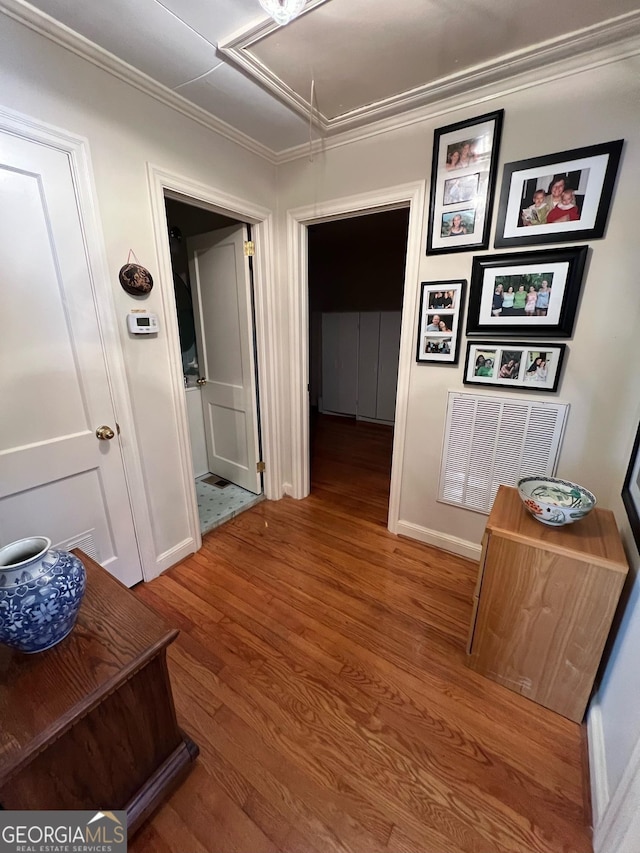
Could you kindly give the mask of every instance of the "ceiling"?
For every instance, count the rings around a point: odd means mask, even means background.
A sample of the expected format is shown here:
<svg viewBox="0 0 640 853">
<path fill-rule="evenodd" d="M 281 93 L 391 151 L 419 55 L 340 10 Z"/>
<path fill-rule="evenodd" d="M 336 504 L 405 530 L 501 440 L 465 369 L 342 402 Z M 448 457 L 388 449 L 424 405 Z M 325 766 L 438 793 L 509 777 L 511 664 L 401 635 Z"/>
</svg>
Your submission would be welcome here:
<svg viewBox="0 0 640 853">
<path fill-rule="evenodd" d="M 257 0 L 103 0 L 96 2 L 69 0 L 32 0 L 30 4 L 275 153 L 309 142 L 311 124 L 313 137 L 328 136 L 454 95 L 464 94 L 518 74 L 543 76 L 554 63 L 640 33 L 640 11 L 637 0 L 537 0 L 535 4 L 516 3 L 511 0 L 467 0 L 463 3 L 430 0 L 309 0 L 302 16 L 281 29 L 267 19 Z"/>
</svg>

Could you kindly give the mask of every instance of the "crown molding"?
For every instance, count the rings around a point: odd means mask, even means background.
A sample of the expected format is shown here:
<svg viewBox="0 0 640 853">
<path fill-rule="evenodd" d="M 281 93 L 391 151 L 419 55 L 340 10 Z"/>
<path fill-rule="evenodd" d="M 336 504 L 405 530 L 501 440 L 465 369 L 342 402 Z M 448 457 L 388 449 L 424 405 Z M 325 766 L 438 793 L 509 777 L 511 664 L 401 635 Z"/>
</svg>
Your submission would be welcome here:
<svg viewBox="0 0 640 853">
<path fill-rule="evenodd" d="M 310 101 L 301 96 L 248 51 L 250 47 L 281 28 L 275 21 L 268 19 L 255 24 L 241 28 L 218 43 L 218 50 L 234 64 L 244 70 L 250 78 L 256 80 L 279 99 L 308 121 L 312 111 Z M 313 112 L 312 123 L 325 133 L 328 129 L 328 119 L 316 110 Z M 328 0 L 307 0 L 306 6 L 296 20 L 301 18 L 319 6 L 324 4 Z"/>
<path fill-rule="evenodd" d="M 640 12 L 637 17 L 637 27 L 624 27 L 624 37 L 618 28 L 618 39 L 609 41 L 604 45 L 563 58 L 536 70 L 535 77 L 529 70 L 510 75 L 508 64 L 498 81 L 476 87 L 465 87 L 465 91 L 447 96 L 444 92 L 442 97 L 432 103 L 408 110 L 398 115 L 382 117 L 363 126 L 327 134 L 311 143 L 307 142 L 279 152 L 276 156 L 276 164 L 280 165 L 313 155 L 325 153 L 329 150 L 442 117 L 459 110 L 481 107 L 499 98 L 608 65 L 640 54 Z"/>
<path fill-rule="evenodd" d="M 204 109 L 194 104 L 178 93 L 125 62 L 80 34 L 23 0 L 0 0 L 0 13 L 15 20 L 99 68 L 210 130 L 275 165 L 277 156 L 273 150 L 233 127 Z"/>
<path fill-rule="evenodd" d="M 535 49 L 504 56 L 501 60 L 399 95 L 329 121 L 314 110 L 314 122 L 322 137 L 278 152 L 248 136 L 122 60 L 23 0 L 0 0 L 0 12 L 199 124 L 276 166 L 446 115 L 454 111 L 483 105 L 498 98 L 640 54 L 640 11 L 635 11 L 611 20 L 604 25 L 584 29 L 567 38 L 550 42 Z M 233 45 L 249 44 L 278 28 L 275 22 L 268 20 L 225 39 L 223 53 Z M 309 103 L 299 97 L 291 106 L 309 120 Z M 306 14 L 328 0 L 310 0 L 302 14 Z M 266 80 L 259 77 L 264 86 L 271 88 Z"/>
<path fill-rule="evenodd" d="M 504 86 L 505 77 L 544 72 L 549 65 L 573 60 L 578 56 L 616 44 L 623 38 L 640 34 L 640 10 L 635 10 L 604 22 L 516 51 L 415 88 L 349 111 L 335 117 L 328 117 L 315 108 L 310 99 L 293 90 L 270 69 L 251 53 L 251 46 L 272 33 L 277 27 L 262 24 L 236 33 L 219 44 L 219 49 L 230 59 L 289 106 L 313 124 L 324 136 L 348 131 L 372 122 L 431 105 L 440 104 L 443 100 L 468 95 L 470 89 L 475 91 L 490 86 Z M 307 13 L 325 0 L 316 0 L 306 8 Z"/>
<path fill-rule="evenodd" d="M 230 49 L 249 45 L 255 43 L 270 34 L 281 29 L 282 26 L 269 17 L 267 17 L 248 27 L 244 26 L 235 31 L 224 39 L 217 45 L 220 50 Z M 299 20 L 316 7 L 328 2 L 328 0 L 307 0 L 306 4 L 301 13 L 297 15 L 295 20 Z"/>
</svg>

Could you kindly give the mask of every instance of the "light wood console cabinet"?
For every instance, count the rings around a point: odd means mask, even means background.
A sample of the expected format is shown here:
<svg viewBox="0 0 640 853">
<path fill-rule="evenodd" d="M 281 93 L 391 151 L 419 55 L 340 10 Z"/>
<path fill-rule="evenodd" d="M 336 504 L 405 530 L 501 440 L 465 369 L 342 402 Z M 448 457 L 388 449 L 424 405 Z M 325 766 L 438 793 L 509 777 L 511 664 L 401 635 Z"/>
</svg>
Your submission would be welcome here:
<svg viewBox="0 0 640 853">
<path fill-rule="evenodd" d="M 573 524 L 558 528 L 545 526 L 531 517 L 522 504 L 516 489 L 501 485 L 488 521 L 484 538 L 467 651 L 469 667 L 577 723 L 582 720 L 628 568 L 614 517 L 610 511 L 596 508 L 585 518 Z"/>
</svg>

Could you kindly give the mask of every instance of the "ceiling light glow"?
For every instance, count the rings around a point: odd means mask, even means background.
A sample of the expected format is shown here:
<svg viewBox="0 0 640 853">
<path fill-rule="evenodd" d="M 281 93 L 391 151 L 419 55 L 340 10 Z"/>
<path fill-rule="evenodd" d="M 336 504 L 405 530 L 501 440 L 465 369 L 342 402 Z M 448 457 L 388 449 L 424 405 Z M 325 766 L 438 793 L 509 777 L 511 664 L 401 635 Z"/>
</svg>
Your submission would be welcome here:
<svg viewBox="0 0 640 853">
<path fill-rule="evenodd" d="M 305 5 L 306 0 L 259 0 L 260 4 L 263 8 L 280 26 L 285 25 L 295 18 L 301 12 Z"/>
</svg>

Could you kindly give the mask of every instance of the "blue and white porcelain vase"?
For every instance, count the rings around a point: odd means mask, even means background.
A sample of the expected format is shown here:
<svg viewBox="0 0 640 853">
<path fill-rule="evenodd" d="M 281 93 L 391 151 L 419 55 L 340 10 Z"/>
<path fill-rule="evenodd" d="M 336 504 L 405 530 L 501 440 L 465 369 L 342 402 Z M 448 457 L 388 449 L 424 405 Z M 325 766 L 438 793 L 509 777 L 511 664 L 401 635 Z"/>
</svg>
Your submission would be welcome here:
<svg viewBox="0 0 640 853">
<path fill-rule="evenodd" d="M 51 541 L 45 537 L 32 537 L 19 540 L 0 549 L 0 642 L 9 645 L 22 652 L 31 653 L 42 651 L 52 647 L 66 637 L 74 627 L 86 586 L 86 574 L 84 566 L 78 558 L 67 551 L 51 549 Z"/>
</svg>

